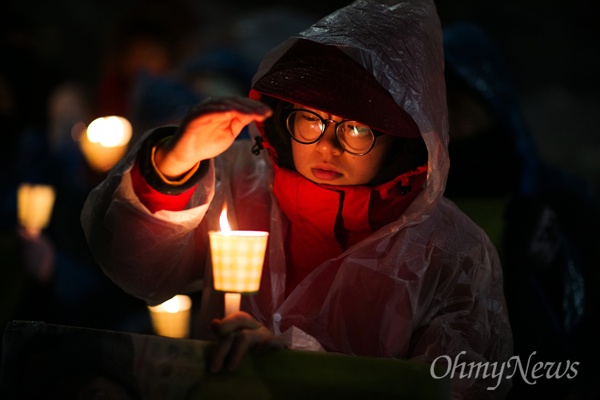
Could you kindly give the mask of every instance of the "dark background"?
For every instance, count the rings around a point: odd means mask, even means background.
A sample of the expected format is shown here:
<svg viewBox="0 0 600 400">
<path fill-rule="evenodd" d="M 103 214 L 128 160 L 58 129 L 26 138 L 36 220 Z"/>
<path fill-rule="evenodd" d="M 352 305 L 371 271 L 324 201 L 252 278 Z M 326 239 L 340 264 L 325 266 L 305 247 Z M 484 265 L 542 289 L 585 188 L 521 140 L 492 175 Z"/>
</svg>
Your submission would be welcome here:
<svg viewBox="0 0 600 400">
<path fill-rule="evenodd" d="M 236 41 L 246 49 L 247 55 L 257 62 L 269 48 L 348 2 L 324 0 L 253 1 L 250 8 L 245 0 L 172 0 L 166 1 L 98 0 L 3 0 L 0 4 L 0 31 L 3 40 L 34 52 L 38 60 L 24 63 L 12 78 L 20 82 L 22 103 L 34 108 L 36 99 L 44 101 L 44 86 L 55 74 L 88 89 L 91 97 L 99 84 L 105 65 L 107 51 L 121 39 L 114 34 L 123 20 L 137 14 L 154 14 L 171 27 L 185 56 L 197 54 L 214 44 Z M 461 19 L 478 23 L 504 51 L 511 67 L 520 96 L 522 110 L 543 158 L 600 186 L 600 51 L 600 0 L 437 0 L 436 4 L 443 27 Z M 71 311 L 74 302 L 77 306 L 74 315 L 65 315 L 59 306 L 54 321 L 45 312 L 48 287 L 38 283 L 18 293 L 19 279 L 10 280 L 11 256 L 19 256 L 10 224 L 10 234 L 0 239 L 0 329 L 5 321 L 2 308 L 19 295 L 25 297 L 37 314 L 16 314 L 30 320 L 50 318 L 49 322 L 68 323 L 75 320 L 77 326 L 116 326 L 122 329 L 147 327 L 147 321 L 138 321 L 139 310 L 147 320 L 145 305 L 133 303 L 130 315 L 121 292 L 114 294 L 112 284 L 91 298 L 103 300 L 88 314 L 88 304 L 81 301 L 86 282 L 70 270 L 60 275 L 56 292 L 67 297 Z M 76 199 L 67 218 L 55 211 L 55 219 L 68 236 L 54 236 L 60 251 L 70 250 L 84 259 L 89 256 L 80 229 L 79 213 L 83 199 Z M 1 158 L 10 158 L 10 132 L 0 122 Z M 127 321 L 92 321 L 105 310 L 121 310 Z M 3 185 L 16 173 L 0 169 Z M 9 63 L 10 54 L 0 52 L 0 62 Z M 93 272 L 101 273 L 92 262 Z M 68 189 L 74 186 L 66 177 Z M 87 319 L 76 313 L 83 310 Z M 0 89 L 0 107 L 4 104 Z M 14 198 L 7 197 L 14 208 Z M 37 104 L 41 110 L 47 105 Z"/>
<path fill-rule="evenodd" d="M 593 0 L 516 0 L 509 1 L 471 0 L 437 0 L 436 4 L 443 25 L 462 19 L 480 23 L 505 51 L 514 70 L 515 79 L 522 99 L 523 111 L 543 156 L 597 184 L 600 180 L 600 73 L 600 2 Z M 100 58 L 114 23 L 125 13 L 136 9 L 147 9 L 154 3 L 150 1 L 114 0 L 4 0 L 0 12 L 3 29 L 16 25 L 33 32 L 39 52 L 51 64 L 86 84 L 93 85 L 100 67 Z M 262 7 L 278 7 L 279 1 L 253 1 L 251 7 L 242 0 L 197 1 L 178 0 L 155 3 L 164 10 L 163 16 L 181 29 L 195 46 L 201 47 L 213 41 L 222 40 L 231 33 L 228 29 L 236 18 L 255 13 L 261 13 Z M 340 0 L 295 0 L 281 3 L 303 15 L 298 17 L 298 28 L 348 3 Z M 294 33 L 297 27 L 270 21 L 271 25 L 260 34 L 275 44 L 289 33 Z"/>
</svg>

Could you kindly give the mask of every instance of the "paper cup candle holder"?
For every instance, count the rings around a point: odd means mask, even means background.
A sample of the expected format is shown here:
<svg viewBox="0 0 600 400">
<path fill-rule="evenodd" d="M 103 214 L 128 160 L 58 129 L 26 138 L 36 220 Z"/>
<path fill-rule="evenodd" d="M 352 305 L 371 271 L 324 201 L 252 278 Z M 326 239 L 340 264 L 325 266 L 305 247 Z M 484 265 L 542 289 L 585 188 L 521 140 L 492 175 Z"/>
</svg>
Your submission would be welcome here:
<svg viewBox="0 0 600 400">
<path fill-rule="evenodd" d="M 31 235 L 38 236 L 41 232 L 49 223 L 51 217 L 56 195 L 53 187 L 49 185 L 23 183 L 19 186 L 17 194 L 18 220 L 19 224 L 25 228 Z"/>
<path fill-rule="evenodd" d="M 80 147 L 87 162 L 95 171 L 104 172 L 110 170 L 125 154 L 132 136 L 132 127 L 130 122 L 125 118 L 118 116 L 108 116 L 95 119 L 90 123 L 80 141 Z"/>
<path fill-rule="evenodd" d="M 177 295 L 172 298 L 156 306 L 148 306 L 150 313 L 152 325 L 155 333 L 161 336 L 176 338 L 188 338 L 190 329 L 190 318 L 192 302 L 190 297 L 185 295 Z"/>
<path fill-rule="evenodd" d="M 225 315 L 239 310 L 241 298 L 241 294 L 250 294 L 258 292 L 261 278 L 269 232 L 242 230 L 231 230 L 227 218 L 227 210 L 225 206 L 220 217 L 220 225 L 221 231 L 209 231 L 209 236 L 213 273 L 214 289 L 225 293 Z"/>
</svg>

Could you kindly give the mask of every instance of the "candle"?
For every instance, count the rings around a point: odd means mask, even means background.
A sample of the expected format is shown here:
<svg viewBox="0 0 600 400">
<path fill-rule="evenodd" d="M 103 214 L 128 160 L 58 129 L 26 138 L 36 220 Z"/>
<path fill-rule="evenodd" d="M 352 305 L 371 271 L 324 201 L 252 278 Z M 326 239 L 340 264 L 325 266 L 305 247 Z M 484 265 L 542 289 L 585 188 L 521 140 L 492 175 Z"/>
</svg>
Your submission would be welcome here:
<svg viewBox="0 0 600 400">
<path fill-rule="evenodd" d="M 115 116 L 100 117 L 91 122 L 87 128 L 86 133 L 80 138 L 80 147 L 89 165 L 94 169 L 101 172 L 107 171 L 115 165 L 125 154 L 132 135 L 132 127 L 129 121 L 123 117 Z"/>
<path fill-rule="evenodd" d="M 147 306 L 150 312 L 152 324 L 156 334 L 163 336 L 177 338 L 185 338 L 189 337 L 190 313 L 192 303 L 190 297 L 183 295 L 177 295 L 157 306 Z"/>
<path fill-rule="evenodd" d="M 215 290 L 225 292 L 225 315 L 239 310 L 240 302 L 242 293 L 249 294 L 258 292 L 261 278 L 268 236 L 268 232 L 260 231 L 237 230 L 232 231 L 227 220 L 226 206 L 220 215 L 220 225 L 221 231 L 213 231 L 209 232 L 214 285 Z"/>
<path fill-rule="evenodd" d="M 20 225 L 24 227 L 32 236 L 39 236 L 41 230 L 48 225 L 54 204 L 55 198 L 55 191 L 53 187 L 48 185 L 35 185 L 24 183 L 18 187 L 17 198 L 18 220 Z"/>
</svg>

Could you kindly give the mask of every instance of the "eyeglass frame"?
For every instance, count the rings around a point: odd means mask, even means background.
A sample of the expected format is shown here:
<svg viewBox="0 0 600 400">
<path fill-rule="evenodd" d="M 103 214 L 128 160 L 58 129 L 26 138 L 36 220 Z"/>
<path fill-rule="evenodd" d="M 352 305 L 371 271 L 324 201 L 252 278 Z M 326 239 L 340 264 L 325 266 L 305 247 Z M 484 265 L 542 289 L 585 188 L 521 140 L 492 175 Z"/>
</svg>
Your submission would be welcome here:
<svg viewBox="0 0 600 400">
<path fill-rule="evenodd" d="M 349 122 L 358 122 L 353 120 L 344 120 L 338 121 L 328 118 L 324 118 L 314 111 L 298 108 L 297 108 L 287 110 L 285 121 L 286 127 L 291 138 L 298 143 L 307 145 L 319 142 L 323 137 L 327 129 L 328 125 L 327 123 L 332 122 L 334 123 L 334 135 L 339 146 L 343 151 L 356 156 L 363 156 L 369 153 L 374 148 L 377 137 L 382 135 L 383 133 L 375 131 L 365 124 L 360 124 L 367 127 L 372 134 L 373 138 L 371 145 L 365 152 L 357 153 L 347 150 L 339 139 L 338 134 L 338 128 L 342 123 Z M 307 112 L 317 117 L 322 123 L 323 128 L 320 135 L 315 140 L 307 142 L 300 141 L 299 139 L 294 136 L 293 129 L 290 128 L 290 116 L 296 112 Z"/>
</svg>

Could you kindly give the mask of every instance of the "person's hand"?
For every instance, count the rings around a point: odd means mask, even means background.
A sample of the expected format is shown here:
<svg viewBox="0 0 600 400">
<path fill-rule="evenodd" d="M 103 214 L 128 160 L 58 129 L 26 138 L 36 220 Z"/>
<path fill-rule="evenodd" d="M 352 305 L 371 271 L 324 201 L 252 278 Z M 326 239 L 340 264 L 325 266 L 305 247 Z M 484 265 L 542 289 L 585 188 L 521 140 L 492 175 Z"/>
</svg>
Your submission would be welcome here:
<svg viewBox="0 0 600 400">
<path fill-rule="evenodd" d="M 212 321 L 212 327 L 214 331 L 220 339 L 219 343 L 215 347 L 211 355 L 210 368 L 211 372 L 218 372 L 224 367 L 230 370 L 236 369 L 240 364 L 244 356 L 250 349 L 279 348 L 283 348 L 285 344 L 265 327 L 245 312 L 239 311 L 228 315 L 222 319 L 216 319 Z"/>
<path fill-rule="evenodd" d="M 272 110 L 262 103 L 251 99 L 239 96 L 209 98 L 194 107 L 187 113 L 175 135 L 169 140 L 158 148 L 155 155 L 155 163 L 160 172 L 169 179 L 175 179 L 184 174 L 194 167 L 198 162 L 216 157 L 228 149 L 245 126 L 255 121 L 262 121 L 272 115 Z"/>
</svg>

